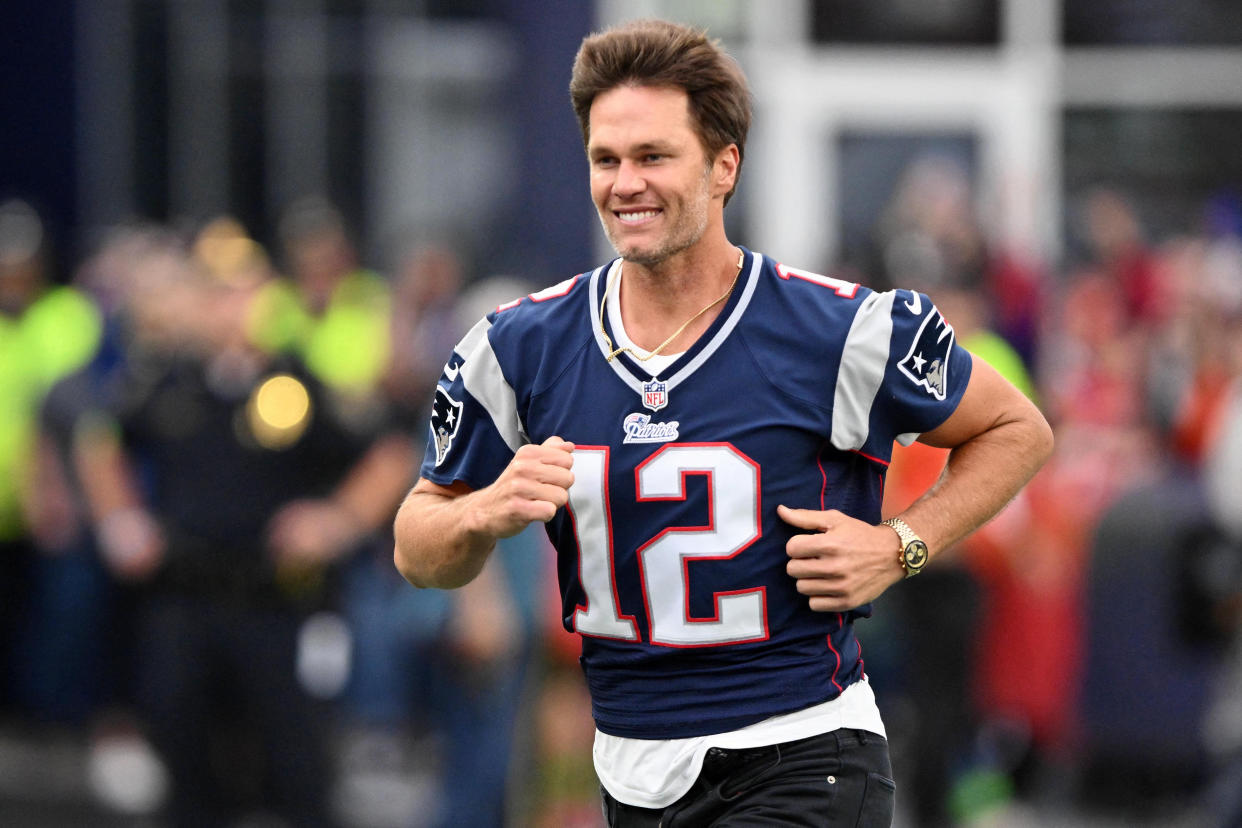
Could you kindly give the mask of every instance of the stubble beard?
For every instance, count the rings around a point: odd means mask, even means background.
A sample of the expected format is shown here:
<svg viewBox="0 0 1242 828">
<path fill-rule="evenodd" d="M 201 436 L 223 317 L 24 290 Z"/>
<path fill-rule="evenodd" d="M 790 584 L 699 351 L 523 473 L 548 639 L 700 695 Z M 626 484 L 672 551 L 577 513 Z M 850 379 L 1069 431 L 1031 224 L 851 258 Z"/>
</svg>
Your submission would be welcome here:
<svg viewBox="0 0 1242 828">
<path fill-rule="evenodd" d="M 626 245 L 622 242 L 621 233 L 613 233 L 613 228 L 603 209 L 598 212 L 607 238 L 619 255 L 627 261 L 649 268 L 654 268 L 676 255 L 694 246 L 705 234 L 708 222 L 708 206 L 710 199 L 707 193 L 710 169 L 701 181 L 702 187 L 692 198 L 682 201 L 682 209 L 674 225 L 650 247 L 642 247 L 633 243 Z M 613 216 L 611 221 L 621 222 Z"/>
</svg>

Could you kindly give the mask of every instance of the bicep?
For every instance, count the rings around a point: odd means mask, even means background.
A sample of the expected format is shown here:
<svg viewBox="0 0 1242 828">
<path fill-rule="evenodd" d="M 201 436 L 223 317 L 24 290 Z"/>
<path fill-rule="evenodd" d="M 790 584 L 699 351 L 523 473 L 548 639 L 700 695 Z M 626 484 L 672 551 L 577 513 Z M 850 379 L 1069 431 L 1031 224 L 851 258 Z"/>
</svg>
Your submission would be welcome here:
<svg viewBox="0 0 1242 828">
<path fill-rule="evenodd" d="M 1032 402 L 1018 389 L 981 358 L 972 355 L 972 368 L 970 380 L 956 409 L 941 425 L 922 434 L 918 441 L 940 448 L 954 448 L 989 430 L 1007 423 L 1031 420 L 1042 420 L 1042 416 Z"/>
</svg>

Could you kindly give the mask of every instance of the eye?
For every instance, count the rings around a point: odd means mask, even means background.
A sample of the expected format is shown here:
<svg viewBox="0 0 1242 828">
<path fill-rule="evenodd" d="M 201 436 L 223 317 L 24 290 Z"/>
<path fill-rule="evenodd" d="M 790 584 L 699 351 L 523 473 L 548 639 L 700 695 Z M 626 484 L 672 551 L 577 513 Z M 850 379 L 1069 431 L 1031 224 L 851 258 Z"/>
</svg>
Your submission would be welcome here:
<svg viewBox="0 0 1242 828">
<path fill-rule="evenodd" d="M 616 166 L 617 162 L 616 158 L 612 156 L 599 156 L 593 160 L 593 165 L 598 168 L 610 168 Z"/>
<path fill-rule="evenodd" d="M 644 163 L 658 163 L 664 160 L 667 157 L 661 153 L 648 153 L 643 156 Z"/>
</svg>

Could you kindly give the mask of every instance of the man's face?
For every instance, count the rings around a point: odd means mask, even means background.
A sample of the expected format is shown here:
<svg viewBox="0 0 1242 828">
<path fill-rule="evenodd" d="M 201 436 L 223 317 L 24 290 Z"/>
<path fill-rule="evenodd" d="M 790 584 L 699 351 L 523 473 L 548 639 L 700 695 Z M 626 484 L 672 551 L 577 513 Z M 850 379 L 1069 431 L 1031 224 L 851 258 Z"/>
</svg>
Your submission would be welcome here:
<svg viewBox="0 0 1242 828">
<path fill-rule="evenodd" d="M 650 267 L 693 246 L 702 236 L 714 211 L 722 211 L 724 190 L 714 183 L 717 176 L 692 125 L 686 92 L 678 88 L 618 86 L 595 98 L 590 111 L 588 155 L 592 196 L 608 239 L 623 258 Z"/>
</svg>

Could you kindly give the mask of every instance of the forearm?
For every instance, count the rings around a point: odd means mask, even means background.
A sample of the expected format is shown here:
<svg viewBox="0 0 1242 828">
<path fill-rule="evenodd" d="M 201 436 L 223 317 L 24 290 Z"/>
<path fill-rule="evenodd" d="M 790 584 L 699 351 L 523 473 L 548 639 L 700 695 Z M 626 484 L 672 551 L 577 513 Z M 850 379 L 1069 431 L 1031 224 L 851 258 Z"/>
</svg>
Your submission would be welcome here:
<svg viewBox="0 0 1242 828">
<path fill-rule="evenodd" d="M 953 546 L 1000 511 L 1030 479 L 1051 453 L 1053 442 L 1052 431 L 1036 406 L 985 362 L 974 357 L 971 380 L 955 412 L 941 426 L 922 435 L 920 441 L 951 450 L 946 466 L 938 481 L 900 516 L 927 543 L 931 557 Z"/>
<path fill-rule="evenodd" d="M 497 540 L 517 534 L 534 521 L 548 522 L 568 501 L 568 491 L 573 482 L 572 461 L 573 444 L 554 436 L 537 445 L 522 445 L 495 483 L 472 492 L 463 482 L 444 487 L 421 478 L 400 507 L 394 526 L 395 542 L 394 561 L 404 578 L 416 586 L 454 588 L 468 583 L 479 574 Z"/>
<path fill-rule="evenodd" d="M 456 588 L 471 582 L 483 568 L 499 537 L 476 526 L 472 513 L 478 493 L 451 496 L 433 490 L 421 482 L 408 494 L 398 511 L 394 525 L 394 562 L 401 575 L 412 584 L 419 587 Z"/>
<path fill-rule="evenodd" d="M 954 545 L 995 516 L 1031 478 L 1047 458 L 1052 446 L 1051 434 L 1041 419 L 1037 421 L 1027 419 L 1001 424 L 952 450 L 945 468 L 937 482 L 900 516 L 927 542 L 932 557 Z"/>
</svg>

